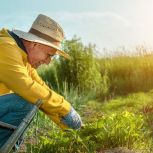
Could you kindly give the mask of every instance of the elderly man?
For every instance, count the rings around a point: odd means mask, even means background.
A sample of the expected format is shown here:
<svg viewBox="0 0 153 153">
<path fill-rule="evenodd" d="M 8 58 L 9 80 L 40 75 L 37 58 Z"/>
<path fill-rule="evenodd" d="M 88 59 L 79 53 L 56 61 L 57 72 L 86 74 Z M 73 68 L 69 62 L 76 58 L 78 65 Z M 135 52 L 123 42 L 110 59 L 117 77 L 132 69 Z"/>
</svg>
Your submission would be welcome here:
<svg viewBox="0 0 153 153">
<path fill-rule="evenodd" d="M 79 115 L 73 108 L 63 97 L 52 90 L 46 85 L 38 75 L 35 69 L 42 64 L 49 64 L 51 60 L 52 56 L 57 54 L 67 58 L 70 56 L 60 49 L 60 44 L 64 37 L 63 31 L 59 24 L 50 18 L 44 15 L 40 14 L 36 19 L 33 24 L 29 32 L 25 32 L 17 30 L 10 31 L 6 29 L 2 29 L 0 32 L 0 121 L 1 121 L 18 126 L 27 113 L 31 110 L 33 104 L 40 98 L 43 102 L 40 108 L 45 114 L 59 126 L 63 129 L 70 128 L 75 129 L 79 129 L 82 124 L 81 119 Z M 0 128 L 0 146 L 2 146 L 8 138 L 12 132 Z"/>
</svg>

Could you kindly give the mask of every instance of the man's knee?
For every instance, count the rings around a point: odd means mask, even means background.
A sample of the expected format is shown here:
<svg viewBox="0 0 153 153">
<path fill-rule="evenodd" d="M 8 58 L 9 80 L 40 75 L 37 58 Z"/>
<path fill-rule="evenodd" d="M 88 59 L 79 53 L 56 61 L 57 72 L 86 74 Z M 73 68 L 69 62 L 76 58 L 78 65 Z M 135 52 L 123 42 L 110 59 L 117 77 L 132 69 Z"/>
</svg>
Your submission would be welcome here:
<svg viewBox="0 0 153 153">
<path fill-rule="evenodd" d="M 1 104 L 0 107 L 3 107 L 3 115 L 1 111 L 0 116 L 0 120 L 17 126 L 17 125 L 21 124 L 20 123 L 23 119 L 28 113 L 32 108 L 33 106 L 34 105 L 28 102 L 24 99 L 16 94 L 6 94 L 8 95 L 1 97 L 3 96 L 0 96 L 0 100 Z"/>
</svg>

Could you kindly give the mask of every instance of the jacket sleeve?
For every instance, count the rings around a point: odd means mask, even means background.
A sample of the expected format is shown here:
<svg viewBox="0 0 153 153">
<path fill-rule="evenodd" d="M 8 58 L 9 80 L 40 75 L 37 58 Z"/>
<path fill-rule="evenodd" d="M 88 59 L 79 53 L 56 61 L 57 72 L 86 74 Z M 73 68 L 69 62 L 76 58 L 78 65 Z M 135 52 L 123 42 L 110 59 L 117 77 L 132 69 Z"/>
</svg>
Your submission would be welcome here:
<svg viewBox="0 0 153 153">
<path fill-rule="evenodd" d="M 23 62 L 23 58 L 21 54 L 21 50 L 17 46 L 9 44 L 1 44 L 0 47 L 0 81 L 4 83 L 8 88 L 25 99 L 29 102 L 34 103 L 39 99 L 42 99 L 43 103 L 40 108 L 43 112 L 47 114 L 54 122 L 62 128 L 67 128 L 67 126 L 62 123 L 61 120 L 62 117 L 69 113 L 71 105 L 61 96 L 55 92 L 48 88 L 46 86 L 43 81 L 39 78 L 35 76 L 31 77 L 29 74 L 27 66 L 28 65 Z"/>
<path fill-rule="evenodd" d="M 37 69 L 32 68 L 30 64 L 28 62 L 28 70 L 29 68 L 31 78 L 41 85 L 45 88 L 49 90 L 51 89 L 47 86 L 47 85 L 38 74 L 36 70 Z"/>
</svg>

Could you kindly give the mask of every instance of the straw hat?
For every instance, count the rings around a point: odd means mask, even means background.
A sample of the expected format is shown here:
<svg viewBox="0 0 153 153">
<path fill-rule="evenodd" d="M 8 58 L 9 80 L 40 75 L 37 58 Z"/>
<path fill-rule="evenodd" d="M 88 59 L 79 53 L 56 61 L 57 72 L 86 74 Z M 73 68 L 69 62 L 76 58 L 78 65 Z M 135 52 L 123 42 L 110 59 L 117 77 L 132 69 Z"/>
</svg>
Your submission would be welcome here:
<svg viewBox="0 0 153 153">
<path fill-rule="evenodd" d="M 49 17 L 48 17 L 44 15 L 40 14 L 35 20 L 30 29 L 29 32 L 25 32 L 20 30 L 13 30 L 14 33 L 21 38 L 22 38 L 28 41 L 37 42 L 45 45 L 50 46 L 56 49 L 57 49 L 56 54 L 58 54 L 64 57 L 69 59 L 71 57 L 68 54 L 61 50 L 61 49 L 57 44 L 61 43 L 61 42 L 64 38 L 64 34 L 63 30 L 60 26 L 59 24 Z"/>
</svg>

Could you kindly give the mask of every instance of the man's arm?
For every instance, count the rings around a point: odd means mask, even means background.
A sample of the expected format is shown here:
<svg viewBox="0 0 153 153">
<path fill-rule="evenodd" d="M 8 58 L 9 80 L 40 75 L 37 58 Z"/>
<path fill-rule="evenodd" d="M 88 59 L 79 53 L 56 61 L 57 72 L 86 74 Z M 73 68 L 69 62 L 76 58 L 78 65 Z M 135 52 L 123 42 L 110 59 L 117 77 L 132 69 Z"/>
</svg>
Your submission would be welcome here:
<svg viewBox="0 0 153 153">
<path fill-rule="evenodd" d="M 68 126 L 69 125 L 63 123 L 61 119 L 65 116 L 70 113 L 71 109 L 71 105 L 61 96 L 53 91 L 44 87 L 44 85 L 39 83 L 40 79 L 38 82 L 32 78 L 29 74 L 26 66 L 24 65 L 22 57 L 19 48 L 14 45 L 6 44 L 4 45 L 0 45 L 0 59 L 1 57 L 0 64 L 0 73 L 1 73 L 0 77 L 0 81 L 4 83 L 8 88 L 28 101 L 32 103 L 39 99 L 42 99 L 43 103 L 41 106 L 41 110 L 47 114 L 54 122 L 62 128 L 67 128 Z"/>
<path fill-rule="evenodd" d="M 41 85 L 45 88 L 49 90 L 50 90 L 49 86 L 47 86 L 47 85 L 38 74 L 39 73 L 35 70 L 37 69 L 32 68 L 30 64 L 28 62 L 28 70 L 29 68 L 31 78 Z"/>
<path fill-rule="evenodd" d="M 72 106 L 71 107 L 70 111 L 63 119 L 62 117 L 62 122 L 69 126 L 70 127 L 74 129 L 76 129 L 80 128 L 80 124 L 83 124 L 82 123 L 82 122 L 80 123 L 81 120 L 80 116 L 78 114 Z M 36 70 L 34 68 L 33 69 L 29 63 L 30 74 L 33 80 L 35 80 L 44 87 L 49 90 L 51 90 L 41 78 L 38 74 Z"/>
</svg>

